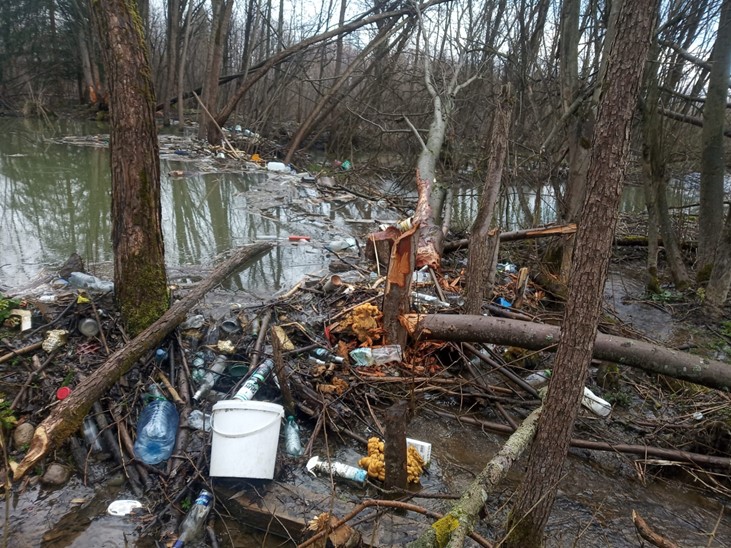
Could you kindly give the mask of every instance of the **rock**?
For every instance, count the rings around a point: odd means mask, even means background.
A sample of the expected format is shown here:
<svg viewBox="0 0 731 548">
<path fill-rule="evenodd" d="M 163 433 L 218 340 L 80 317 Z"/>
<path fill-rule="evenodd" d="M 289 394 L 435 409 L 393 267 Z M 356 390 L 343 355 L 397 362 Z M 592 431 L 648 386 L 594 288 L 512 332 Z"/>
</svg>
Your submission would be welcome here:
<svg viewBox="0 0 731 548">
<path fill-rule="evenodd" d="M 60 486 L 66 483 L 70 477 L 71 472 L 69 468 L 59 463 L 52 463 L 47 467 L 46 471 L 40 481 L 45 485 L 52 486 Z"/>
<path fill-rule="evenodd" d="M 24 422 L 16 427 L 13 433 L 13 437 L 14 447 L 17 449 L 23 448 L 24 449 L 30 444 L 34 434 L 35 427 L 32 423 Z"/>
</svg>

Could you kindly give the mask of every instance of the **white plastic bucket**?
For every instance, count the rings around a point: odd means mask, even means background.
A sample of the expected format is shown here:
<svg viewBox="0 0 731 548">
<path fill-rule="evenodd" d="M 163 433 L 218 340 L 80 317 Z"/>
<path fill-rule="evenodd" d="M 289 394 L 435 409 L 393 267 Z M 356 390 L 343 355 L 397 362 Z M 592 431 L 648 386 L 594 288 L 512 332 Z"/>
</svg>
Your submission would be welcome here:
<svg viewBox="0 0 731 548">
<path fill-rule="evenodd" d="M 212 439 L 210 469 L 210 477 L 221 477 L 273 479 L 281 422 L 285 412 L 282 406 L 274 403 L 257 401 L 223 400 L 213 405 L 211 421 Z"/>
</svg>

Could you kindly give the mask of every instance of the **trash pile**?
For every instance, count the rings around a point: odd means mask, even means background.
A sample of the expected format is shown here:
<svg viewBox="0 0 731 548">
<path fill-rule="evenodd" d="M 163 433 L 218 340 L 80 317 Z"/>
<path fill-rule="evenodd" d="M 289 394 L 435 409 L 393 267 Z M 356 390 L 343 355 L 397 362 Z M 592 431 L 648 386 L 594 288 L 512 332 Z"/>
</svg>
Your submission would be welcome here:
<svg viewBox="0 0 731 548">
<path fill-rule="evenodd" d="M 77 434 L 69 438 L 69 450 L 85 482 L 101 482 L 108 468 L 122 466 L 138 499 L 160 489 L 166 493 L 145 507 L 126 500 L 109 507 L 114 516 L 149 511 L 144 530 L 161 526 L 160 539 L 182 547 L 200 535 L 215 498 L 217 480 L 269 481 L 294 468 L 370 489 L 384 483 L 389 444 L 405 444 L 408 483 L 417 488 L 433 457 L 431 440 L 389 439 L 373 412 L 415 397 L 429 401 L 438 415 L 457 418 L 455 409 L 481 405 L 510 424 L 510 415 L 524 416 L 539 403 L 540 387 L 551 376 L 544 355 L 514 355 L 515 349 L 415 339 L 404 347 L 386 342 L 382 306 L 386 278 L 366 267 L 359 256 L 362 245 L 337 246 L 339 259 L 351 253 L 356 270 L 303 281 L 288 293 L 262 306 L 232 305 L 226 315 L 214 318 L 203 308 L 191 310 L 183 323 L 115 384 L 102 401 L 96 401 Z M 77 270 L 60 269 L 58 275 L 22 299 L 0 298 L 0 317 L 6 329 L 17 330 L 13 348 L 0 353 L 6 383 L 21 387 L 3 406 L 12 414 L 16 430 L 25 424 L 35 426 L 110 356 L 128 343 L 112 305 L 113 284 L 83 271 L 83 266 Z M 462 303 L 462 270 L 457 257 L 439 273 L 425 267 L 412 273 L 411 310 L 421 313 L 457 310 Z M 541 310 L 544 291 L 522 277 L 516 265 L 501 263 L 491 312 L 526 316 Z M 322 452 L 324 429 L 354 441 L 361 458 L 343 463 Z M 612 405 L 586 387 L 583 404 L 600 421 L 612 412 Z M 31 439 L 14 441 L 8 453 L 11 470 L 27 451 Z M 174 526 L 182 509 L 177 502 L 199 493 L 180 525 Z M 520 309 L 512 307 L 520 290 Z"/>
</svg>

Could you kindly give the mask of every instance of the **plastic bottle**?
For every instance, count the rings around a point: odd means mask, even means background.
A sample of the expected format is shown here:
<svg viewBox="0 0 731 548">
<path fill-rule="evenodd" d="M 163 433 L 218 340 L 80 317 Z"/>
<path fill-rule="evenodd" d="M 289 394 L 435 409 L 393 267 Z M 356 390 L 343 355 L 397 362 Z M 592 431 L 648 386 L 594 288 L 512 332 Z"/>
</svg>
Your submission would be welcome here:
<svg viewBox="0 0 731 548">
<path fill-rule="evenodd" d="M 83 422 L 83 435 L 92 450 L 96 452 L 102 452 L 103 448 L 100 442 L 99 435 L 99 430 L 95 420 L 91 416 L 87 416 Z"/>
<path fill-rule="evenodd" d="M 310 459 L 306 466 L 307 470 L 314 475 L 316 471 L 324 473 L 330 473 L 336 476 L 355 481 L 362 484 L 367 480 L 367 471 L 363 469 L 357 468 L 340 462 L 332 461 L 333 462 L 322 461 L 319 457 L 315 456 Z"/>
<path fill-rule="evenodd" d="M 155 353 L 155 357 L 154 358 L 155 362 L 158 367 L 164 364 L 167 360 L 169 356 L 168 351 L 163 348 L 158 348 Z"/>
<path fill-rule="evenodd" d="M 201 490 L 192 507 L 191 507 L 179 528 L 180 532 L 177 541 L 173 544 L 173 548 L 183 548 L 186 544 L 197 539 L 202 533 L 206 525 L 206 519 L 212 508 L 213 494 L 206 490 Z"/>
<path fill-rule="evenodd" d="M 289 456 L 298 457 L 303 454 L 303 450 L 300 435 L 299 427 L 293 416 L 288 416 L 287 419 L 284 430 L 285 442 L 285 451 Z"/>
<path fill-rule="evenodd" d="M 612 407 L 610 403 L 597 396 L 589 389 L 585 387 L 584 390 L 584 394 L 582 400 L 582 404 L 598 416 L 605 417 L 611 413 Z"/>
<path fill-rule="evenodd" d="M 175 405 L 166 399 L 155 385 L 151 385 L 149 392 L 152 399 L 143 409 L 138 422 L 137 431 L 137 436 L 134 446 L 134 452 L 136 457 L 143 462 L 150 465 L 162 462 L 169 458 L 174 448 L 178 428 L 179 416 Z"/>
<path fill-rule="evenodd" d="M 540 371 L 536 371 L 524 379 L 526 383 L 535 388 L 539 387 L 546 383 L 550 379 L 551 373 L 551 369 L 545 369 Z"/>
<path fill-rule="evenodd" d="M 267 163 L 267 170 L 273 172 L 291 172 L 290 167 L 285 164 L 281 162 L 275 162 L 271 161 Z"/>
<path fill-rule="evenodd" d="M 335 240 L 326 245 L 324 248 L 332 252 L 336 252 L 343 251 L 350 248 L 356 247 L 357 243 L 355 239 L 351 237 L 341 240 Z"/>
<path fill-rule="evenodd" d="M 319 359 L 327 362 L 340 363 L 344 363 L 344 358 L 335 354 L 332 352 L 324 348 L 315 348 L 311 353 L 311 355 Z"/>
<path fill-rule="evenodd" d="M 188 425 L 192 428 L 203 431 L 208 432 L 211 430 L 211 415 L 200 410 L 195 409 L 190 412 L 188 419 Z"/>
<path fill-rule="evenodd" d="M 68 278 L 69 284 L 74 287 L 79 288 L 99 291 L 102 292 L 110 292 L 114 290 L 114 282 L 101 280 L 101 279 L 89 274 L 78 272 L 72 272 Z"/>
<path fill-rule="evenodd" d="M 78 323 L 78 329 L 81 333 L 87 337 L 94 337 L 99 334 L 100 328 L 98 324 L 95 319 L 91 318 L 82 318 Z"/>
<path fill-rule="evenodd" d="M 251 400 L 274 368 L 274 363 L 271 359 L 267 359 L 261 363 L 245 382 L 239 391 L 233 397 L 242 401 Z"/>
<path fill-rule="evenodd" d="M 215 384 L 226 366 L 226 357 L 218 355 L 214 360 L 210 368 L 203 377 L 199 388 L 193 396 L 193 399 L 197 402 L 201 400 L 211 389 Z"/>
<path fill-rule="evenodd" d="M 411 296 L 413 304 L 417 306 L 421 304 L 428 304 L 433 305 L 439 308 L 448 308 L 452 306 L 449 302 L 442 301 L 437 297 L 427 294 L 416 292 L 412 292 Z"/>
</svg>

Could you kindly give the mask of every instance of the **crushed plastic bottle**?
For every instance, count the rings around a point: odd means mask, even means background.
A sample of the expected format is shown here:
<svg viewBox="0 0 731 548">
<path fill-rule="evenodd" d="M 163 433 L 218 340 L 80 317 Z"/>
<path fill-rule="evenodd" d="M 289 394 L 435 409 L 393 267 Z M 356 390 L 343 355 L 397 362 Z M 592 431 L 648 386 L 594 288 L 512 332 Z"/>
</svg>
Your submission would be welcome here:
<svg viewBox="0 0 731 548">
<path fill-rule="evenodd" d="M 70 285 L 77 288 L 105 292 L 110 292 L 114 290 L 114 286 L 113 282 L 103 280 L 92 275 L 80 272 L 73 272 L 69 275 L 68 280 Z"/>
<path fill-rule="evenodd" d="M 242 401 L 251 400 L 256 393 L 266 380 L 274 367 L 274 361 L 268 358 L 260 364 L 234 396 L 233 397 Z"/>
<path fill-rule="evenodd" d="M 201 400 L 213 387 L 225 369 L 227 360 L 225 356 L 218 355 L 214 360 L 209 370 L 205 374 L 202 379 L 199 388 L 193 396 L 193 399 L 197 402 Z"/>
<path fill-rule="evenodd" d="M 208 432 L 211 430 L 211 415 L 200 410 L 195 409 L 190 412 L 188 419 L 188 425 L 192 428 L 203 431 Z"/>
<path fill-rule="evenodd" d="M 391 362 L 401 362 L 403 359 L 402 349 L 400 345 L 386 345 L 380 346 L 356 348 L 349 353 L 355 366 L 361 366 L 380 365 Z"/>
<path fill-rule="evenodd" d="M 337 252 L 346 250 L 357 246 L 356 239 L 351 237 L 341 240 L 334 240 L 327 244 L 324 248 L 332 252 Z"/>
<path fill-rule="evenodd" d="M 182 548 L 193 541 L 200 537 L 206 525 L 206 519 L 211 510 L 213 499 L 212 493 L 204 489 L 199 494 L 183 521 L 180 525 L 179 530 L 180 531 L 177 541 L 173 544 L 173 548 Z"/>
<path fill-rule="evenodd" d="M 166 461 L 171 455 L 174 448 L 178 428 L 179 418 L 178 412 L 174 404 L 166 399 L 154 383 L 150 386 L 148 398 L 152 398 L 143 409 L 140 415 L 137 428 L 137 438 L 134 444 L 134 452 L 136 457 L 143 462 L 151 465 Z"/>
<path fill-rule="evenodd" d="M 304 451 L 302 446 L 299 427 L 293 416 L 288 416 L 287 419 L 284 430 L 285 444 L 285 451 L 287 455 L 294 457 L 298 457 L 302 455 Z"/>
</svg>

